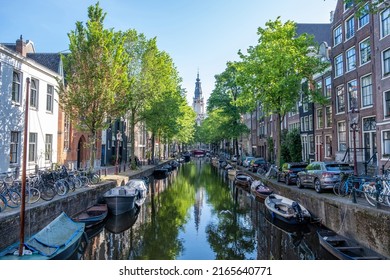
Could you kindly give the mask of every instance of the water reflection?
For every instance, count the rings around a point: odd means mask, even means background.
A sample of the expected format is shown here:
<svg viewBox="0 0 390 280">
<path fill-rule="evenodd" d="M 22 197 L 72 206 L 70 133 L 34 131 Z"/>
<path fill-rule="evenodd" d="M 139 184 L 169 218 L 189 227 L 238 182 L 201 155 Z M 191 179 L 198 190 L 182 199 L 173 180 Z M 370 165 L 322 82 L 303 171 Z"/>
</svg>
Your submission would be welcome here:
<svg viewBox="0 0 390 280">
<path fill-rule="evenodd" d="M 82 259 L 108 259 L 164 260 L 187 259 L 193 260 L 208 259 L 234 260 L 251 259 L 317 259 L 328 258 L 321 249 L 315 234 L 315 227 L 284 228 L 281 224 L 267 217 L 264 204 L 255 200 L 248 192 L 234 185 L 232 180 L 228 178 L 226 172 L 201 160 L 196 160 L 184 164 L 170 174 L 168 178 L 161 180 L 151 180 L 147 199 L 137 213 L 129 213 L 125 216 L 108 219 L 102 231 L 94 235 L 86 247 Z"/>
</svg>

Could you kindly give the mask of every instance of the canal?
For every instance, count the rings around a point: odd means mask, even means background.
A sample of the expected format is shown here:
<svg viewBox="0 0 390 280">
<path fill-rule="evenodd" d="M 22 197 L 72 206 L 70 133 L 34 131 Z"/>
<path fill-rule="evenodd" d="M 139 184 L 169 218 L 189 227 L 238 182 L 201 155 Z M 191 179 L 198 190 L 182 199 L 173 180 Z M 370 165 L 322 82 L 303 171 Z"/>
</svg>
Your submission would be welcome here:
<svg viewBox="0 0 390 280">
<path fill-rule="evenodd" d="M 282 259 L 280 260 L 321 259 L 335 259 L 319 245 L 316 230 L 319 225 L 314 223 L 306 226 L 288 227 L 270 219 L 263 203 L 254 199 L 249 193 L 233 184 L 233 178 L 229 178 L 224 170 L 214 166 L 205 159 L 198 159 L 181 165 L 164 180 L 150 180 L 148 198 L 139 211 L 129 212 L 119 216 L 109 216 L 106 222 L 94 228 L 87 230 L 89 238 L 88 244 L 83 244 L 82 249 L 74 258 L 89 260 L 258 260 Z"/>
</svg>

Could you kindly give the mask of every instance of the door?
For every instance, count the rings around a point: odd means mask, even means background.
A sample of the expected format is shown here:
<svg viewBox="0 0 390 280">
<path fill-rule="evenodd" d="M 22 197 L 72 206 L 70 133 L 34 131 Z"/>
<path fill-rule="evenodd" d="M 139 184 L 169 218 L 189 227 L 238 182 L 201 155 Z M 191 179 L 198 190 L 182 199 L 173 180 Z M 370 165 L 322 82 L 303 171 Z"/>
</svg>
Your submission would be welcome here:
<svg viewBox="0 0 390 280">
<path fill-rule="evenodd" d="M 363 149 L 364 147 L 363 158 L 364 162 L 367 162 L 373 157 L 374 153 L 375 155 L 377 150 L 376 143 L 376 124 L 375 117 L 369 117 L 371 118 L 367 118 L 363 119 Z"/>
</svg>

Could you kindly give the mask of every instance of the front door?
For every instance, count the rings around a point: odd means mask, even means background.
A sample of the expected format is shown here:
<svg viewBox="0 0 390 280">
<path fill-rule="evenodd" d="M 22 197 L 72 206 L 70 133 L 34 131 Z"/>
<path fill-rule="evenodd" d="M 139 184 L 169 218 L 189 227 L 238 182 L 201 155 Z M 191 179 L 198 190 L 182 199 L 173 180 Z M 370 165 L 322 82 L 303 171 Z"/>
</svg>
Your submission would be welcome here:
<svg viewBox="0 0 390 280">
<path fill-rule="evenodd" d="M 364 161 L 367 162 L 372 158 L 374 154 L 376 154 L 377 149 L 376 144 L 376 124 L 375 117 L 369 117 L 371 118 L 367 118 L 363 119 L 363 142 L 364 154 L 363 152 L 364 157 Z"/>
</svg>

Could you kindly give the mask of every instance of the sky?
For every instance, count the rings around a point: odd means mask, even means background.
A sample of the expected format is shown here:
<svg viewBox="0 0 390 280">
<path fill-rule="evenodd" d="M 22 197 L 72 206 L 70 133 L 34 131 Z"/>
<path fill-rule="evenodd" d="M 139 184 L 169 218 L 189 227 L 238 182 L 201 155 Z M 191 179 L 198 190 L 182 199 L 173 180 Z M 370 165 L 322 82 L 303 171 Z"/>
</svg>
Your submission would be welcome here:
<svg viewBox="0 0 390 280">
<path fill-rule="evenodd" d="M 257 44 L 258 40 L 257 29 L 265 26 L 266 21 L 274 21 L 279 17 L 284 22 L 291 20 L 297 23 L 330 23 L 330 12 L 336 8 L 337 0 L 172 0 L 100 0 L 99 5 L 106 14 L 104 27 L 120 31 L 134 29 L 139 33 L 143 33 L 148 38 L 156 37 L 159 50 L 167 52 L 172 59 L 182 79 L 182 87 L 186 90 L 188 103 L 192 105 L 196 79 L 198 71 L 205 102 L 214 88 L 214 76 L 223 72 L 228 61 L 239 61 L 238 53 L 240 49 L 245 53 L 248 48 Z M 88 18 L 88 7 L 99 2 L 90 0 L 68 0 L 64 1 L 48 0 L 21 0 L 17 1 L 5 0 L 0 0 L 0 43 L 14 43 L 22 35 L 24 40 L 29 40 L 33 42 L 37 53 L 47 53 L 67 51 L 69 44 L 68 32 L 75 30 L 76 21 L 86 22 Z"/>
</svg>

